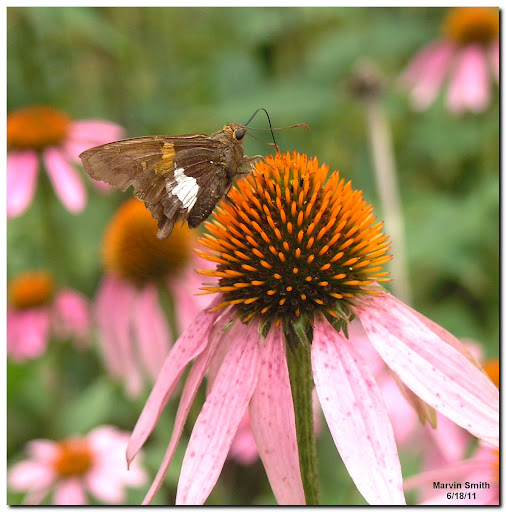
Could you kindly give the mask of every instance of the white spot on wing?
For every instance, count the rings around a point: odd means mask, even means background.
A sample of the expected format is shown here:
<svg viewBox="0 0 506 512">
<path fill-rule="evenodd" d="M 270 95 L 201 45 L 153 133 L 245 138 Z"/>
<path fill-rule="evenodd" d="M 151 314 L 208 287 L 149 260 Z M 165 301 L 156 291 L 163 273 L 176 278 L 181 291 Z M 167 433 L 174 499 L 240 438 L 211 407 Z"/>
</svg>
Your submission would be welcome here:
<svg viewBox="0 0 506 512">
<path fill-rule="evenodd" d="M 186 209 L 189 211 L 193 208 L 197 199 L 197 195 L 199 190 L 199 187 L 195 178 L 184 175 L 184 168 L 177 168 L 174 172 L 174 177 L 177 183 L 175 187 L 169 190 L 169 184 L 167 184 L 167 189 L 171 194 L 176 195 Z"/>
</svg>

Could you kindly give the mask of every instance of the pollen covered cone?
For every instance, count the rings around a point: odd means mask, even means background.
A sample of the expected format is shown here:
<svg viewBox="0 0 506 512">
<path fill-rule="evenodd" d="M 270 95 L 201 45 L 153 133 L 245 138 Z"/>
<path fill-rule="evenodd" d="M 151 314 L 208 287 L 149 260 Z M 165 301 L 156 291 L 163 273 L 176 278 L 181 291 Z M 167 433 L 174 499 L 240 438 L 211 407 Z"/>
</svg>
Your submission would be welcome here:
<svg viewBox="0 0 506 512">
<path fill-rule="evenodd" d="M 216 307 L 236 305 L 241 319 L 246 323 L 254 316 L 267 324 L 291 321 L 302 315 L 312 321 L 317 311 L 346 322 L 352 317 L 351 307 L 357 295 L 375 293 L 373 283 L 388 280 L 381 266 L 391 258 L 387 253 L 389 245 L 387 237 L 382 234 L 382 223 L 376 223 L 372 206 L 364 201 L 361 191 L 353 190 L 350 182 L 340 177 L 339 172 L 330 173 L 326 165 L 318 166 L 318 159 L 294 152 L 276 155 L 256 164 L 254 172 L 240 182 L 217 207 L 214 220 L 205 223 L 208 232 L 198 240 L 209 251 L 198 251 L 201 256 L 218 264 L 216 270 L 199 270 L 201 274 L 220 277 L 218 285 L 204 288 L 208 293 L 221 292 L 225 300 Z"/>
<path fill-rule="evenodd" d="M 19 310 L 32 308 L 45 305 L 51 302 L 53 296 L 54 286 L 54 282 L 52 276 L 47 272 L 40 270 L 30 271 L 18 275 L 9 282 L 8 291 L 9 304 L 14 308 Z"/>
<path fill-rule="evenodd" d="M 82 438 L 70 438 L 58 443 L 57 450 L 53 462 L 53 466 L 57 474 L 62 478 L 67 478 L 82 475 L 89 471 L 93 463 L 93 454 L 86 439 Z"/>
<path fill-rule="evenodd" d="M 460 45 L 464 45 L 476 43 L 486 45 L 495 40 L 499 34 L 499 9 L 496 7 L 457 7 L 450 10 L 444 21 L 443 28 L 446 36 Z"/>
<path fill-rule="evenodd" d="M 191 242 L 193 235 L 186 226 L 176 226 L 169 238 L 163 240 L 157 239 L 156 234 L 158 229 L 157 224 L 142 202 L 134 198 L 125 202 L 118 210 L 108 226 L 104 239 L 103 250 L 103 259 L 105 268 L 114 274 L 136 285 L 140 286 L 149 282 L 161 281 L 170 275 L 175 273 L 189 260 Z"/>
<path fill-rule="evenodd" d="M 70 118 L 65 114 L 56 109 L 46 106 L 30 106 L 10 112 L 7 117 L 7 144 L 10 149 L 31 149 L 40 150 L 48 146 L 57 146 L 66 138 L 69 128 Z"/>
</svg>

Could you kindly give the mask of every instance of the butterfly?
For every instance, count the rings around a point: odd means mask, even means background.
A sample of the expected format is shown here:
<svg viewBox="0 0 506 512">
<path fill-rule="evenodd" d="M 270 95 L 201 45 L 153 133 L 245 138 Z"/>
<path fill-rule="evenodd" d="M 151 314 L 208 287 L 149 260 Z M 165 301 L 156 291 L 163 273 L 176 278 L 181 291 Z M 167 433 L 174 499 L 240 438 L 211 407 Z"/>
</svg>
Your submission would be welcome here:
<svg viewBox="0 0 506 512">
<path fill-rule="evenodd" d="M 123 191 L 133 185 L 135 196 L 144 202 L 158 224 L 157 238 L 164 239 L 170 235 L 176 222 L 186 220 L 191 228 L 195 228 L 210 216 L 218 201 L 226 196 L 232 185 L 234 179 L 249 174 L 252 169 L 244 167 L 246 163 L 259 157 L 248 158 L 244 154 L 243 142 L 247 132 L 246 126 L 238 123 L 229 123 L 221 130 L 210 135 L 197 134 L 174 136 L 150 136 L 128 139 L 101 145 L 87 150 L 80 154 L 84 169 L 92 178 L 105 182 Z"/>
</svg>

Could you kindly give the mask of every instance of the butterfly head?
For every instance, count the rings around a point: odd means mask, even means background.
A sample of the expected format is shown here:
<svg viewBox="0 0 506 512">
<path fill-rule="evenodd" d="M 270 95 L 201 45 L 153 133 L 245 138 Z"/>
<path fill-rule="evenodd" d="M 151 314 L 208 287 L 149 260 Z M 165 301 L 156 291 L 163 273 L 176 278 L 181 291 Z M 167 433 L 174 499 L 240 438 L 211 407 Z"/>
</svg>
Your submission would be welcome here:
<svg viewBox="0 0 506 512">
<path fill-rule="evenodd" d="M 246 135 L 247 131 L 245 126 L 238 123 L 229 123 L 224 126 L 225 133 L 234 139 L 238 141 L 242 141 Z"/>
</svg>

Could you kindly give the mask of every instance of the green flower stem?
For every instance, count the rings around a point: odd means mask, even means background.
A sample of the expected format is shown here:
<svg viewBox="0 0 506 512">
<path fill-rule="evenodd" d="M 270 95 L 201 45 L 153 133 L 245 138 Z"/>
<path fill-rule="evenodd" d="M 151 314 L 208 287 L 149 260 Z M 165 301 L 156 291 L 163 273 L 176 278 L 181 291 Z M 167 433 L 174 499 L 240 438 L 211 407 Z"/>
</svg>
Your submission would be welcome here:
<svg viewBox="0 0 506 512">
<path fill-rule="evenodd" d="M 287 360 L 294 407 L 300 468 L 303 486 L 307 505 L 321 505 L 320 488 L 316 454 L 316 449 L 313 418 L 312 395 L 313 385 L 310 343 L 302 343 L 299 339 L 287 340 Z"/>
</svg>

